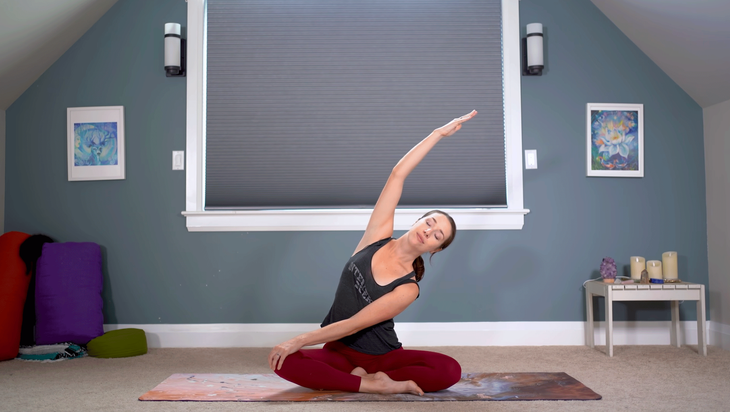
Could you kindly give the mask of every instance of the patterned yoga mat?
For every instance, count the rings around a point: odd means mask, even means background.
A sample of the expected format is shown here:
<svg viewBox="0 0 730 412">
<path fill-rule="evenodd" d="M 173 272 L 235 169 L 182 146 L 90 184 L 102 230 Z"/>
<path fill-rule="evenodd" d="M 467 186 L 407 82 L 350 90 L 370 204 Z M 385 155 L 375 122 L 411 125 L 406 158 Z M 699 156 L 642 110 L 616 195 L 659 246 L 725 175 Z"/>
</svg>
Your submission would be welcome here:
<svg viewBox="0 0 730 412">
<path fill-rule="evenodd" d="M 511 401 L 534 400 L 598 400 L 602 397 L 565 373 L 465 373 L 459 382 L 447 390 L 428 393 L 422 396 L 406 394 L 385 395 L 331 391 L 317 391 L 304 388 L 284 380 L 273 374 L 250 375 L 230 374 L 174 374 L 138 399 L 144 401 L 240 401 L 249 402 L 340 401 L 356 401 L 360 402 L 375 401 Z"/>
</svg>

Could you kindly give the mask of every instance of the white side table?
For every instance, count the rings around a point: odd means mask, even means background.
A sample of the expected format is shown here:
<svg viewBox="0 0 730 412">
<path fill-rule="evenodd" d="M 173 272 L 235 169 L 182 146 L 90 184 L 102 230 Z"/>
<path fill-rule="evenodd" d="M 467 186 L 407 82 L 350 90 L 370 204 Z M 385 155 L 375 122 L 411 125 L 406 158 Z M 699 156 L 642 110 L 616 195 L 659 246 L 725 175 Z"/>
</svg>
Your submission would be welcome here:
<svg viewBox="0 0 730 412">
<path fill-rule="evenodd" d="M 671 301 L 671 322 L 670 341 L 673 346 L 680 347 L 679 336 L 679 300 L 697 300 L 698 344 L 698 353 L 707 356 L 706 325 L 705 292 L 705 285 L 685 282 L 666 284 L 615 284 L 605 283 L 600 280 L 587 281 L 585 285 L 586 293 L 586 312 L 587 316 L 586 339 L 586 345 L 592 348 L 594 347 L 594 329 L 592 296 L 603 296 L 605 300 L 606 338 L 607 353 L 608 357 L 613 357 L 613 314 L 612 307 L 614 301 Z"/>
</svg>

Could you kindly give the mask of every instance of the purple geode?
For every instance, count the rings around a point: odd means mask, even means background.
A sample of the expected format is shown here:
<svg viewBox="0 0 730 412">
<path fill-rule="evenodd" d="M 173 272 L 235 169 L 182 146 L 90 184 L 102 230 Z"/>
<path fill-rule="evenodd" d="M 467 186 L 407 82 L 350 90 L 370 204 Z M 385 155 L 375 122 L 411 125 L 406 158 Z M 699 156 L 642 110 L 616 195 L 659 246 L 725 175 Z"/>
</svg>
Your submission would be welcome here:
<svg viewBox="0 0 730 412">
<path fill-rule="evenodd" d="M 602 261 L 600 268 L 601 277 L 605 279 L 612 279 L 616 278 L 617 273 L 616 264 L 613 258 L 609 257 L 605 257 Z"/>
</svg>

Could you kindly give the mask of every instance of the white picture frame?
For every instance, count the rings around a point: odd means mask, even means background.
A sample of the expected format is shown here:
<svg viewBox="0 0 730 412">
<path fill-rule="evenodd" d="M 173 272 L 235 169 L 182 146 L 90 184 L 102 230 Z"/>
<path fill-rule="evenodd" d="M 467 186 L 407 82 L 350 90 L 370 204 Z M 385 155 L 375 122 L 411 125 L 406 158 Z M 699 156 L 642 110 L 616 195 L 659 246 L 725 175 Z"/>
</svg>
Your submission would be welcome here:
<svg viewBox="0 0 730 412">
<path fill-rule="evenodd" d="M 97 107 L 73 107 L 67 108 L 67 143 L 68 181 L 109 180 L 118 180 L 125 179 L 125 141 L 124 106 L 99 106 Z"/>
<path fill-rule="evenodd" d="M 587 103 L 586 144 L 586 176 L 601 177 L 644 177 L 644 127 L 643 104 L 591 103 Z"/>
</svg>

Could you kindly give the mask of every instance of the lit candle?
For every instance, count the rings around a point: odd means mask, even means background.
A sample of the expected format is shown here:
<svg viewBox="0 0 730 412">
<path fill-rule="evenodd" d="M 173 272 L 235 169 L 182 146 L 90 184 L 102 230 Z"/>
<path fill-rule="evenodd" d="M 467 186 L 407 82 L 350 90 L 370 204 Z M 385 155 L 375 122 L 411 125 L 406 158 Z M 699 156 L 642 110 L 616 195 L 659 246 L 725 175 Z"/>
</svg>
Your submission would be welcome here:
<svg viewBox="0 0 730 412">
<path fill-rule="evenodd" d="M 677 258 L 677 252 L 672 251 L 662 253 L 662 257 L 663 279 L 678 279 Z"/>
<path fill-rule="evenodd" d="M 650 278 L 655 279 L 663 279 L 662 266 L 662 262 L 657 260 L 651 260 L 646 262 L 646 269 L 648 273 Z"/>
<path fill-rule="evenodd" d="M 646 269 L 646 261 L 644 257 L 636 256 L 632 256 L 630 259 L 630 271 L 631 269 L 630 275 L 632 280 L 640 280 L 641 276 L 641 272 Z"/>
</svg>

